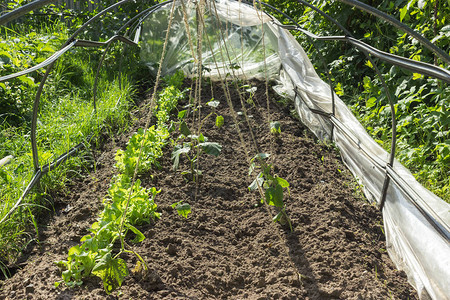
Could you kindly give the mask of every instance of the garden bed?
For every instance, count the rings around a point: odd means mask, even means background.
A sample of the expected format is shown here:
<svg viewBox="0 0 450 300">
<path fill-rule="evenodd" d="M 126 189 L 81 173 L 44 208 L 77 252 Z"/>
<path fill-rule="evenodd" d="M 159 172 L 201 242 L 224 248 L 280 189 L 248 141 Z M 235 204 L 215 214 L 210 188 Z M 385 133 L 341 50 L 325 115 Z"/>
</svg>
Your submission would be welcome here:
<svg viewBox="0 0 450 300">
<path fill-rule="evenodd" d="M 202 156 L 199 162 L 203 175 L 200 184 L 187 181 L 180 171 L 188 169 L 188 162 L 182 158 L 178 172 L 172 170 L 171 145 L 166 145 L 165 154 L 160 161 L 162 167 L 140 177 L 143 187 L 161 189 L 155 200 L 162 215 L 159 221 L 138 227 L 147 238 L 142 242 L 132 245 L 132 249 L 143 257 L 151 269 L 146 273 L 135 267 L 138 259 L 131 255 L 125 256 L 130 272 L 119 289 L 110 294 L 109 298 L 138 299 L 341 299 L 416 299 L 415 290 L 408 284 L 405 273 L 396 270 L 387 254 L 380 213 L 362 197 L 360 189 L 342 163 L 335 148 L 315 141 L 309 132 L 280 105 L 273 101 L 269 104 L 271 120 L 280 122 L 282 133 L 276 136 L 270 133 L 266 115 L 265 84 L 254 81 L 257 90 L 253 98 L 254 103 L 245 103 L 260 152 L 270 153 L 275 173 L 290 182 L 290 194 L 285 193 L 286 211 L 292 222 L 293 230 L 272 221 L 275 209 L 260 204 L 260 194 L 248 189 L 254 178 L 248 176 L 249 164 L 245 151 L 252 158 L 256 153 L 244 116 L 239 114 L 239 126 L 246 143 L 242 145 L 235 128 L 232 115 L 220 86 L 213 86 L 214 96 L 208 85 L 203 88 L 202 103 L 207 103 L 213 97 L 220 102 L 216 112 L 224 117 L 224 125 L 218 129 L 212 117 L 203 126 L 202 132 L 211 141 L 220 143 L 223 149 L 218 157 Z M 61 272 L 54 262 L 66 259 L 68 249 L 79 243 L 102 208 L 102 199 L 106 196 L 111 177 L 115 172 L 114 157 L 118 148 L 124 148 L 130 136 L 121 136 L 106 144 L 96 156 L 97 169 L 83 179 L 75 181 L 64 194 L 54 195 L 55 213 L 44 227 L 40 229 L 39 244 L 29 247 L 26 259 L 13 277 L 2 282 L 0 298 L 21 299 L 103 299 L 107 296 L 98 277 L 90 277 L 81 287 L 67 288 L 63 283 L 55 288 L 55 282 L 61 281 Z M 181 200 L 191 205 L 192 211 L 186 220 L 170 205 Z M 142 105 L 134 129 L 142 127 L 148 111 Z M 231 91 L 235 111 L 242 111 L 237 91 Z M 200 111 L 205 116 L 213 109 L 204 105 Z"/>
</svg>

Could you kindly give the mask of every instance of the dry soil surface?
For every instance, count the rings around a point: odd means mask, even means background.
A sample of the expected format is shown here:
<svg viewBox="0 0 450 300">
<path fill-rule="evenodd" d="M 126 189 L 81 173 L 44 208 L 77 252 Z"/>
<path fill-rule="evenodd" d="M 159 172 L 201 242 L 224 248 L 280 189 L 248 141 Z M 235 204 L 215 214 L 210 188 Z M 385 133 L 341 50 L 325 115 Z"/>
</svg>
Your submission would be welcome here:
<svg viewBox="0 0 450 300">
<path fill-rule="evenodd" d="M 258 150 L 243 115 L 237 115 L 244 143 L 239 139 L 230 108 L 220 86 L 204 86 L 203 101 L 207 101 L 213 97 L 221 102 L 216 112 L 224 117 L 225 125 L 219 129 L 214 126 L 214 117 L 208 118 L 201 132 L 211 140 L 224 146 L 219 157 L 202 156 L 199 163 L 204 176 L 199 184 L 186 181 L 180 171 L 188 168 L 186 160 L 182 160 L 180 170 L 175 173 L 171 167 L 171 145 L 167 146 L 160 168 L 141 176 L 142 183 L 149 188 L 154 186 L 162 190 L 155 200 L 163 217 L 153 224 L 140 227 L 147 239 L 132 248 L 148 262 L 151 271 L 144 274 L 135 268 L 137 258 L 130 255 L 125 258 L 131 271 L 121 288 L 108 295 L 103 291 L 101 279 L 94 277 L 87 279 L 81 287 L 69 288 L 62 284 L 55 288 L 55 282 L 61 281 L 61 272 L 53 262 L 66 259 L 69 248 L 79 243 L 102 208 L 102 200 L 106 195 L 111 178 L 116 171 L 114 167 L 114 155 L 118 148 L 125 148 L 131 133 L 111 139 L 96 152 L 96 170 L 70 184 L 67 190 L 54 194 L 55 212 L 41 225 L 39 243 L 29 248 L 14 276 L 1 283 L 0 299 L 304 299 L 416 299 L 415 291 L 408 283 L 404 273 L 396 270 L 386 253 L 380 213 L 361 196 L 356 184 L 342 163 L 337 151 L 332 147 L 316 142 L 305 128 L 289 114 L 289 110 L 271 101 L 269 115 L 267 111 L 264 84 L 254 83 L 258 88 L 253 98 L 254 103 L 247 103 L 248 94 L 243 97 Z M 258 151 L 270 153 L 275 173 L 290 182 L 290 194 L 285 192 L 286 211 L 292 222 L 293 229 L 271 221 L 275 211 L 272 207 L 258 206 L 260 198 L 258 193 L 247 188 L 254 178 L 248 175 L 249 162 L 247 156 L 252 157 Z M 186 220 L 178 214 L 170 205 L 181 200 L 190 204 L 193 211 Z M 136 114 L 135 124 L 132 131 L 143 125 L 148 111 L 144 103 Z M 281 123 L 281 134 L 277 137 L 270 134 L 267 118 Z M 231 91 L 235 112 L 243 111 L 237 92 Z M 203 104 L 201 112 L 203 116 L 211 112 L 211 108 Z"/>
</svg>

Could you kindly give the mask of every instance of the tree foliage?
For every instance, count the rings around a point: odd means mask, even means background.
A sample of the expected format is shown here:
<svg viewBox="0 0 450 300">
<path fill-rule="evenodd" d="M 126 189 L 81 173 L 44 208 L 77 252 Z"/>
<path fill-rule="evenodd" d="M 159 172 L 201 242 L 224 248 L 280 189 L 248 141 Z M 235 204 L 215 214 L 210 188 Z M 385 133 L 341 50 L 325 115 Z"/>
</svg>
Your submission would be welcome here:
<svg viewBox="0 0 450 300">
<path fill-rule="evenodd" d="M 409 168 L 420 182 L 445 200 L 450 201 L 450 114 L 449 110 L 450 92 L 449 86 L 437 80 L 376 60 L 395 102 L 395 111 L 398 125 L 396 157 Z M 333 85 L 337 94 L 348 104 L 372 137 L 389 151 L 391 133 L 391 113 L 386 92 L 382 87 L 381 80 L 377 77 L 372 65 L 363 54 L 348 44 L 340 42 L 316 42 L 318 49 L 303 35 L 296 34 L 299 41 L 307 52 L 323 79 L 327 80 L 323 64 L 323 59 L 331 73 Z M 308 2 L 316 6 L 339 22 L 355 37 L 383 51 L 415 60 L 437 65 L 448 69 L 447 65 L 413 38 L 384 21 L 338 1 L 316 0 Z M 373 0 L 364 2 L 398 19 L 428 39 L 448 54 L 450 50 L 450 1 L 426 0 Z M 281 0 L 268 0 L 268 2 L 289 15 L 305 29 L 318 35 L 345 35 L 340 29 L 315 11 L 296 2 Z M 281 21 L 291 23 L 283 17 L 277 15 Z"/>
</svg>

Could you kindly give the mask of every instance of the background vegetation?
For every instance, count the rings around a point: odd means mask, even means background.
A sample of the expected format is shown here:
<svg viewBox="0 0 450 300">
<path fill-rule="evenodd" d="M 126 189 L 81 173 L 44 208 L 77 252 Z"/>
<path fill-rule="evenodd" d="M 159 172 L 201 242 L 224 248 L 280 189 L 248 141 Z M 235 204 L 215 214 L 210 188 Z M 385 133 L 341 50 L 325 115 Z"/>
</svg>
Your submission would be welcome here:
<svg viewBox="0 0 450 300">
<path fill-rule="evenodd" d="M 396 158 L 412 172 L 419 182 L 446 201 L 450 203 L 450 112 L 449 108 L 450 88 L 448 84 L 378 61 L 377 64 L 394 98 L 398 125 Z M 372 66 L 363 54 L 348 44 L 340 42 L 317 42 L 318 50 L 302 35 L 298 34 L 298 39 L 307 52 L 323 79 L 327 82 L 322 60 L 322 56 L 331 73 L 335 91 L 353 111 L 372 137 L 388 151 L 390 150 L 391 125 L 391 112 L 385 92 Z M 393 26 L 358 9 L 354 9 L 337 1 L 321 0 L 308 1 L 315 5 L 334 18 L 345 27 L 357 38 L 383 51 L 416 60 L 449 68 L 443 62 L 415 40 Z M 396 18 L 423 35 L 448 54 L 450 50 L 450 5 L 448 1 L 431 0 L 427 1 L 419 0 L 373 0 L 364 2 Z M 269 3 L 279 8 L 296 20 L 303 28 L 318 35 L 345 35 L 337 27 L 314 11 L 301 5 L 297 1 L 268 0 Z M 283 16 L 278 16 L 280 20 L 284 20 Z"/>
<path fill-rule="evenodd" d="M 83 170 L 95 168 L 92 151 L 108 136 L 115 135 L 126 129 L 129 123 L 129 112 L 132 107 L 140 85 L 140 79 L 135 75 L 142 72 L 136 62 L 138 58 L 138 48 L 125 47 L 118 43 L 112 46 L 105 59 L 97 90 L 97 111 L 93 106 L 93 86 L 99 60 L 103 53 L 103 49 L 91 49 L 73 48 L 58 60 L 46 83 L 41 99 L 38 119 L 37 140 L 41 166 L 51 162 L 77 144 L 82 142 L 86 145 L 86 149 L 43 177 L 40 183 L 7 220 L 0 224 L 0 269 L 7 275 L 4 266 L 13 261 L 29 243 L 37 240 L 38 223 L 37 219 L 42 211 L 52 209 L 53 202 L 52 196 L 56 191 L 64 193 L 65 185 L 73 178 L 87 173 Z M 4 217 L 19 198 L 33 175 L 33 167 L 30 138 L 32 107 L 38 86 L 45 72 L 45 68 L 0 84 L 0 159 L 10 155 L 14 157 L 11 163 L 0 168 L 0 220 Z M 44 9 L 0 28 L 0 77 L 26 69 L 43 61 L 60 48 L 71 34 L 86 20 L 101 9 L 75 11 L 49 6 Z M 105 28 L 92 24 L 95 30 L 82 33 L 82 38 L 102 41 L 110 37 L 124 22 L 116 20 L 123 16 L 120 8 L 115 15 L 110 15 L 105 18 L 111 23 Z M 26 1 L 11 1 L 2 5 L 6 12 L 26 3 Z M 107 1 L 101 1 L 102 6 L 108 5 Z M 119 65 L 123 73 L 119 77 Z"/>
</svg>

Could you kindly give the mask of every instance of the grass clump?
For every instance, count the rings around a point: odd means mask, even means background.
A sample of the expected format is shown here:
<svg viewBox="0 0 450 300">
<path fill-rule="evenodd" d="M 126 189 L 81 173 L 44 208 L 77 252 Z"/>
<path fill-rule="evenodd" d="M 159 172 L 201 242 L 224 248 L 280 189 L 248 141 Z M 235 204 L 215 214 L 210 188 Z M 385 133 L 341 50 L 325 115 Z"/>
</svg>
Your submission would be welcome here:
<svg viewBox="0 0 450 300">
<path fill-rule="evenodd" d="M 97 50 L 85 50 L 77 48 L 58 60 L 46 83 L 41 99 L 37 130 L 37 143 L 40 166 L 50 163 L 76 145 L 83 142 L 86 147 L 82 153 L 68 160 L 42 178 L 39 185 L 25 198 L 21 204 L 0 226 L 0 261 L 4 266 L 13 262 L 30 241 L 35 240 L 37 235 L 32 233 L 31 228 L 37 229 L 35 217 L 44 209 L 52 209 L 51 193 L 56 190 L 64 191 L 65 184 L 84 170 L 95 167 L 92 162 L 90 150 L 98 144 L 103 134 L 111 135 L 127 129 L 129 119 L 129 111 L 136 91 L 133 79 L 125 73 L 121 77 L 117 77 L 117 66 L 106 63 L 99 77 L 96 111 L 94 110 L 92 89 L 95 77 L 97 63 L 101 53 Z M 30 139 L 32 106 L 38 83 L 41 79 L 43 74 L 41 69 L 23 78 L 0 83 L 0 107 L 7 107 L 6 112 L 0 115 L 0 159 L 7 156 L 14 156 L 11 163 L 0 167 L 0 219 L 4 218 L 20 197 L 24 189 L 34 174 Z M 43 61 L 61 46 L 68 36 L 67 31 L 63 25 L 59 24 L 52 28 L 47 28 L 41 33 L 20 33 L 7 29 L 2 30 L 0 48 L 7 44 L 10 48 L 8 57 L 0 50 L 0 76 L 10 74 L 29 67 Z M 133 58 L 134 52 L 129 52 L 124 59 L 124 65 Z M 42 48 L 41 41 L 46 41 L 46 48 Z M 6 270 L 3 266 L 3 271 L 8 275 Z"/>
</svg>

